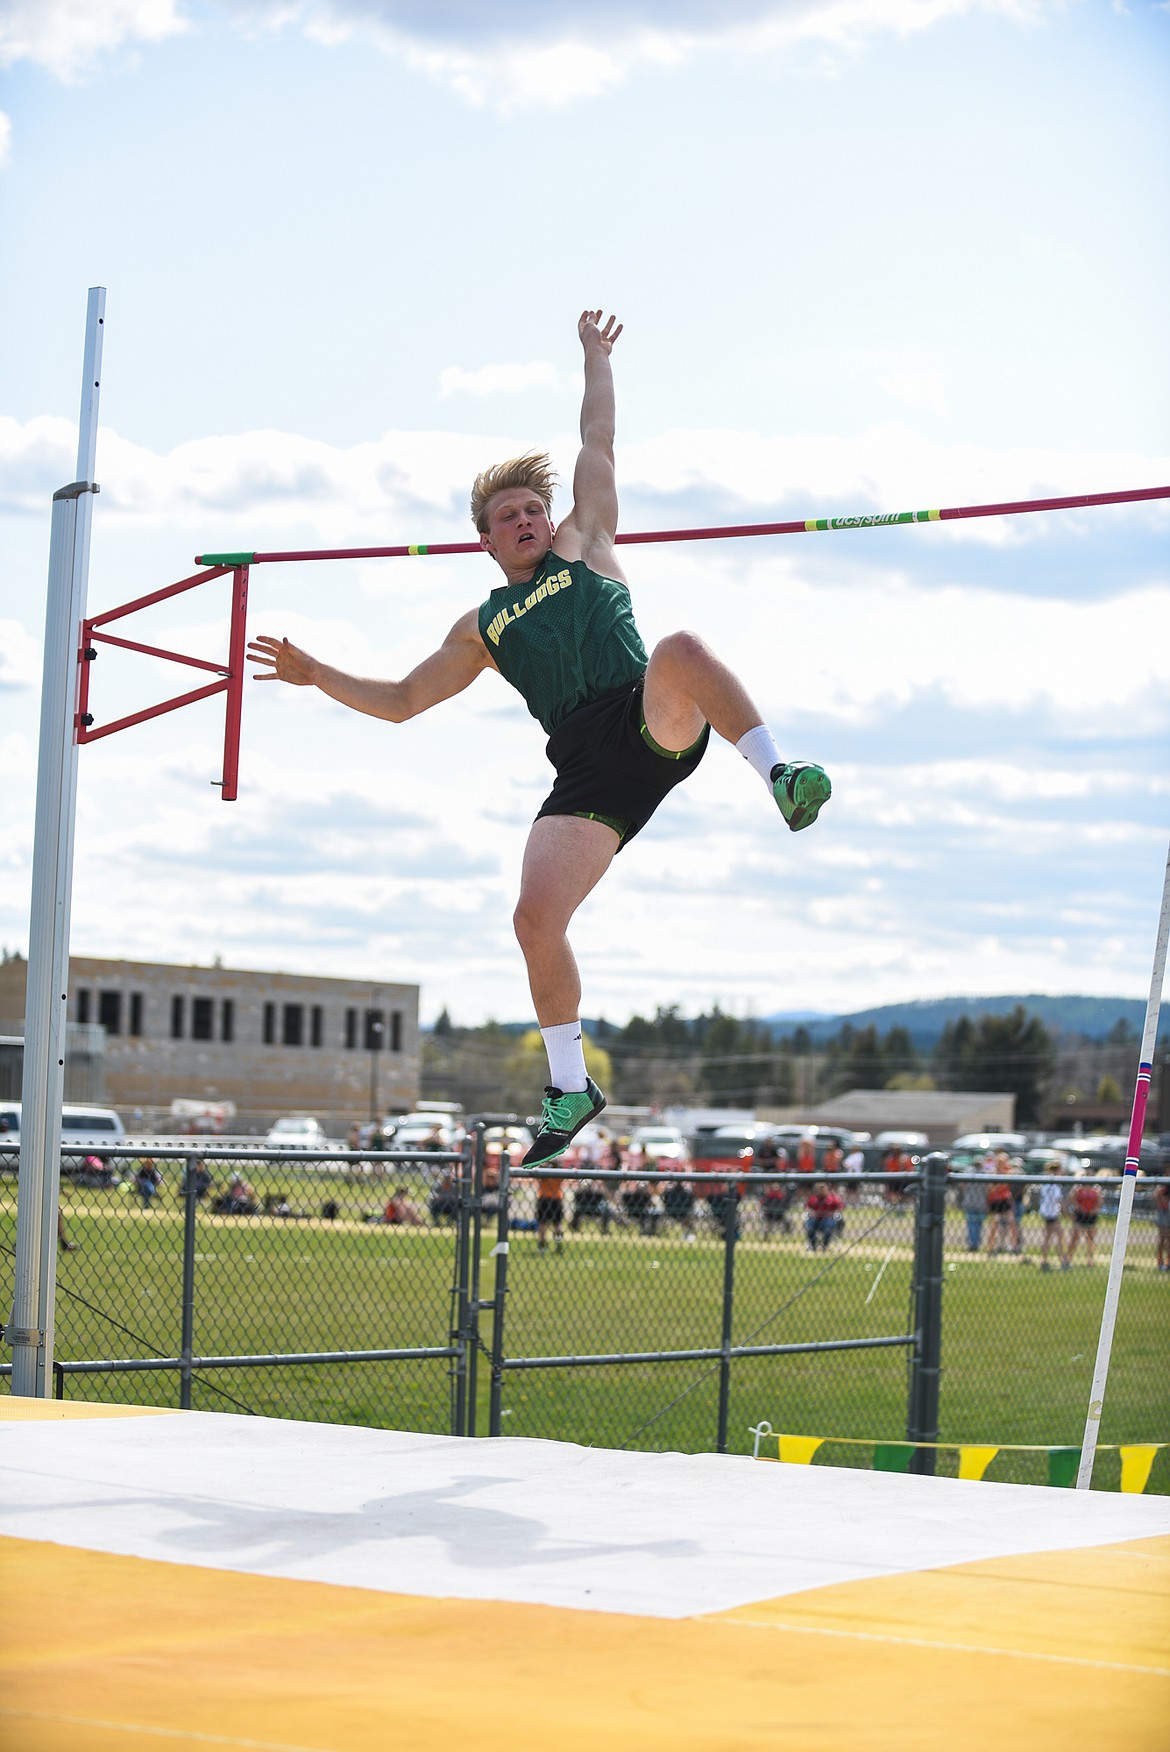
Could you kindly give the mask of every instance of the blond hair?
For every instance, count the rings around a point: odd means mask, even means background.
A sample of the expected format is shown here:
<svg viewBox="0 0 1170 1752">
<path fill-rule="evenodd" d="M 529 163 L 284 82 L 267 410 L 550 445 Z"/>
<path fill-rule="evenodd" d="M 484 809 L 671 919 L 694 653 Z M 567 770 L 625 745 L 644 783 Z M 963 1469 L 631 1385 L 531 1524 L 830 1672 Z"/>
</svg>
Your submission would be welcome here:
<svg viewBox="0 0 1170 1752">
<path fill-rule="evenodd" d="M 482 533 L 486 533 L 488 526 L 487 507 L 494 495 L 504 490 L 519 488 L 529 490 L 539 497 L 551 518 L 552 496 L 558 478 L 546 453 L 529 453 L 495 465 L 483 471 L 476 478 L 471 492 L 470 511 L 474 526 Z"/>
</svg>

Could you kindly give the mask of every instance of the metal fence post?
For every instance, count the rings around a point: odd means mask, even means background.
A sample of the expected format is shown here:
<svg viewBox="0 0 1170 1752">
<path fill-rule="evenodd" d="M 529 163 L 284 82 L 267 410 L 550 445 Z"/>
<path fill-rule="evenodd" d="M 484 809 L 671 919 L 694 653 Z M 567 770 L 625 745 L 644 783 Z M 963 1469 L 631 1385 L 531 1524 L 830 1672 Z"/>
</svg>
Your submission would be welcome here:
<svg viewBox="0 0 1170 1752">
<path fill-rule="evenodd" d="M 467 1279 L 467 1353 L 465 1434 L 470 1437 L 476 1436 L 477 1414 L 479 1328 L 479 1291 L 483 1188 L 485 1156 L 485 1126 L 481 1123 L 475 1127 L 469 1246 L 470 1258 Z"/>
<path fill-rule="evenodd" d="M 915 1221 L 914 1283 L 915 1335 L 907 1409 L 907 1441 L 933 1443 L 938 1441 L 941 1358 L 944 1224 L 948 1161 L 945 1153 L 933 1152 L 925 1158 L 918 1193 Z M 922 1474 L 934 1474 L 936 1457 L 934 1448 L 917 1448 L 909 1470 Z"/>
<path fill-rule="evenodd" d="M 489 1436 L 501 1436 L 504 1338 L 509 1251 L 510 1213 L 510 1150 L 506 1141 L 502 1147 L 496 1245 L 494 1249 L 495 1263 L 495 1280 L 492 1311 L 491 1371 L 489 1413 Z"/>
<path fill-rule="evenodd" d="M 452 1336 L 455 1348 L 454 1373 L 453 1436 L 467 1435 L 469 1344 L 470 1327 L 469 1310 L 469 1265 L 475 1141 L 469 1136 L 464 1139 L 462 1160 L 459 1167 L 455 1247 L 455 1281 L 456 1327 Z M 475 1136 L 482 1138 L 481 1130 Z"/>
<path fill-rule="evenodd" d="M 198 1193 L 197 1156 L 189 1155 L 185 1158 L 183 1251 L 182 1272 L 180 1364 L 180 1409 L 191 1409 L 193 1370 L 192 1366 L 195 1290 L 196 1217 Z"/>
<path fill-rule="evenodd" d="M 726 1454 L 728 1443 L 729 1405 L 734 1304 L 735 1248 L 739 1225 L 739 1194 L 737 1186 L 731 1183 L 724 1199 L 724 1265 L 722 1295 L 722 1317 L 720 1347 L 717 1452 Z"/>
</svg>

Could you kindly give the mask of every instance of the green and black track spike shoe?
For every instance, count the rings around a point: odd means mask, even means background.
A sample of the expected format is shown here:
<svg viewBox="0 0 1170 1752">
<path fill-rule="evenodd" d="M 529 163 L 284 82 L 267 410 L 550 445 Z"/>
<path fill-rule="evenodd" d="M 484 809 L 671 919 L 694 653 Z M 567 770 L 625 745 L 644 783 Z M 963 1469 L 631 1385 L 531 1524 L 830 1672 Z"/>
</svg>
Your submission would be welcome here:
<svg viewBox="0 0 1170 1752">
<path fill-rule="evenodd" d="M 520 1165 L 525 1168 L 533 1168 L 553 1160 L 564 1152 L 576 1134 L 606 1107 L 605 1097 L 592 1079 L 588 1079 L 585 1091 L 565 1093 L 553 1086 L 546 1088 L 541 1114 L 532 1145 Z"/>
<path fill-rule="evenodd" d="M 790 829 L 795 832 L 804 829 L 815 821 L 821 808 L 831 797 L 831 784 L 824 770 L 819 765 L 797 762 L 790 762 L 773 768 L 770 775 L 775 800 Z"/>
</svg>

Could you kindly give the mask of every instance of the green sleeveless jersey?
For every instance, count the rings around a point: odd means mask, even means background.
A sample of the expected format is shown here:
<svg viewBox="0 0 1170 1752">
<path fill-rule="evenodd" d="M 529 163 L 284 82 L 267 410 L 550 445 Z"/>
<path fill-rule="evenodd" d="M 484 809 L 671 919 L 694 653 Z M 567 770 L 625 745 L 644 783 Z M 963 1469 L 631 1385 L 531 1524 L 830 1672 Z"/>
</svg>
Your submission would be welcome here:
<svg viewBox="0 0 1170 1752">
<path fill-rule="evenodd" d="M 630 596 L 625 584 L 596 574 L 581 561 L 566 562 L 550 550 L 528 582 L 498 586 L 478 611 L 478 627 L 488 651 L 504 678 L 521 693 L 530 711 L 549 735 L 575 708 L 644 675 L 648 657 L 635 623 Z"/>
</svg>

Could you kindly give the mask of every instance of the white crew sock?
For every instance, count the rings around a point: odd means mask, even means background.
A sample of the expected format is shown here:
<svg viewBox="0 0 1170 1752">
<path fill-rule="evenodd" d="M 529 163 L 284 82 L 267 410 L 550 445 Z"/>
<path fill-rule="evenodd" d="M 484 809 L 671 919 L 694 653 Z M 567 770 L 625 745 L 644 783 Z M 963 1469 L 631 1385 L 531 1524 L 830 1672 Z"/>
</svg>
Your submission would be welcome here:
<svg viewBox="0 0 1170 1752">
<path fill-rule="evenodd" d="M 550 1084 L 564 1093 L 584 1091 L 588 1082 L 583 1052 L 581 1023 L 577 1020 L 540 1029 L 548 1057 Z"/>
<path fill-rule="evenodd" d="M 748 731 L 736 744 L 736 748 L 753 767 L 771 789 L 771 772 L 776 765 L 783 763 L 771 733 L 766 725 L 761 724 Z"/>
</svg>

